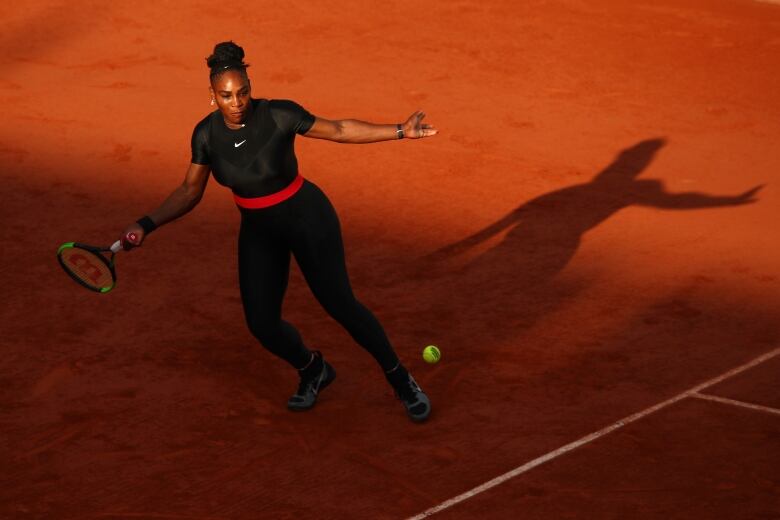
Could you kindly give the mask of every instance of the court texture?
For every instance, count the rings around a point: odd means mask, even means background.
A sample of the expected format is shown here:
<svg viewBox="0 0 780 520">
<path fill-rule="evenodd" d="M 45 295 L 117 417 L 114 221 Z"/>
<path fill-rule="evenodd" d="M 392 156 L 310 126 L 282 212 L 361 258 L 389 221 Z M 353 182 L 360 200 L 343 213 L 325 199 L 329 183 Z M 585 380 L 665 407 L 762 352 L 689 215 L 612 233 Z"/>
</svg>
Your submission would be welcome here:
<svg viewBox="0 0 780 520">
<path fill-rule="evenodd" d="M 138 0 L 127 2 L 25 0 L 0 6 L 0 220 L 2 227 L 0 334 L 0 519 L 213 520 L 294 519 L 777 519 L 780 510 L 780 4 L 747 0 L 316 1 L 219 3 Z M 66 277 L 56 262 L 57 245 L 72 240 L 109 245 L 129 223 L 154 209 L 181 181 L 189 163 L 191 129 L 211 110 L 205 59 L 217 42 L 233 39 L 246 50 L 254 97 L 293 99 L 319 117 L 397 123 L 419 108 L 440 133 L 431 139 L 348 145 L 297 137 L 300 172 L 326 191 L 340 215 L 353 289 L 383 324 L 396 349 L 434 402 L 428 423 L 410 423 L 372 359 L 320 308 L 294 266 L 284 316 L 338 369 L 339 377 L 309 413 L 293 414 L 284 405 L 297 384 L 296 373 L 259 346 L 245 327 L 238 290 L 236 252 L 239 216 L 229 191 L 211 180 L 202 203 L 188 216 L 156 231 L 140 249 L 118 255 L 118 285 L 109 295 L 90 293 Z M 443 360 L 428 366 L 420 355 L 427 344 L 439 345 Z"/>
</svg>

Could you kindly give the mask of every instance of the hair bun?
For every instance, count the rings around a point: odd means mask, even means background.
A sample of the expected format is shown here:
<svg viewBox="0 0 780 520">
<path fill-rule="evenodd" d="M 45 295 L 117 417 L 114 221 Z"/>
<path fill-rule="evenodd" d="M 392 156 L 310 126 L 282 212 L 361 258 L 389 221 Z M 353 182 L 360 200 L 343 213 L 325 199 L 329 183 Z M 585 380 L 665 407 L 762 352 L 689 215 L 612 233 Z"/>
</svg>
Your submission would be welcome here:
<svg viewBox="0 0 780 520">
<path fill-rule="evenodd" d="M 237 66 L 247 66 L 243 63 L 244 53 L 244 49 L 232 41 L 224 42 L 218 43 L 214 48 L 213 54 L 206 59 L 208 67 L 212 69 L 228 65 Z"/>
</svg>

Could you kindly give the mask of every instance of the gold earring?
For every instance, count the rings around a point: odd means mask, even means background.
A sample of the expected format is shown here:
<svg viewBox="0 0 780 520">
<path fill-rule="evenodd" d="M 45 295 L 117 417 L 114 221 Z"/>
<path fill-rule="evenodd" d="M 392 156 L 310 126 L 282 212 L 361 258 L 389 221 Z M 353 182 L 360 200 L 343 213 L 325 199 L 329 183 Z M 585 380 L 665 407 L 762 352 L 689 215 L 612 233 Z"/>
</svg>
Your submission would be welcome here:
<svg viewBox="0 0 780 520">
<path fill-rule="evenodd" d="M 212 106 L 215 105 L 215 100 L 216 99 L 212 98 L 210 103 Z"/>
</svg>

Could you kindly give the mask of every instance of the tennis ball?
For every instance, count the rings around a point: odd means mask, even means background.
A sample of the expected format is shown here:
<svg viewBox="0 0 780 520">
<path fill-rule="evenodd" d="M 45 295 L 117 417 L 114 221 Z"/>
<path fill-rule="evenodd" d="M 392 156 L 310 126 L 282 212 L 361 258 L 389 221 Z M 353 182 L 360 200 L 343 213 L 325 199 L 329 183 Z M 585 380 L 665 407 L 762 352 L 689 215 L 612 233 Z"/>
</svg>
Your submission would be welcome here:
<svg viewBox="0 0 780 520">
<path fill-rule="evenodd" d="M 435 345 L 429 345 L 423 349 L 423 359 L 428 363 L 432 364 L 436 363 L 440 360 L 441 356 L 441 352 Z"/>
</svg>

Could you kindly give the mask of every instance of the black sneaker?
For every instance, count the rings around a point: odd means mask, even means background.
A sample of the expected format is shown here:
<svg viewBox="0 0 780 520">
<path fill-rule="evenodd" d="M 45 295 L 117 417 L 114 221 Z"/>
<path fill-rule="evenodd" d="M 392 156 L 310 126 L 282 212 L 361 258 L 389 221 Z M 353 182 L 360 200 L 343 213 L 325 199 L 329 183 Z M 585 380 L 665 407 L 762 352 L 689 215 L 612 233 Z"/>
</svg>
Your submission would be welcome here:
<svg viewBox="0 0 780 520">
<path fill-rule="evenodd" d="M 411 420 L 417 422 L 422 422 L 426 420 L 430 414 L 431 410 L 431 404 L 429 399 L 409 372 L 400 364 L 392 373 L 386 373 L 386 377 L 395 390 L 395 395 L 403 404 Z"/>
<path fill-rule="evenodd" d="M 296 411 L 303 411 L 312 408 L 316 403 L 319 392 L 328 386 L 336 378 L 336 373 L 332 366 L 325 362 L 319 351 L 313 351 L 314 357 L 311 366 L 303 370 L 299 370 L 300 382 L 297 392 L 288 400 L 288 409 Z"/>
</svg>

